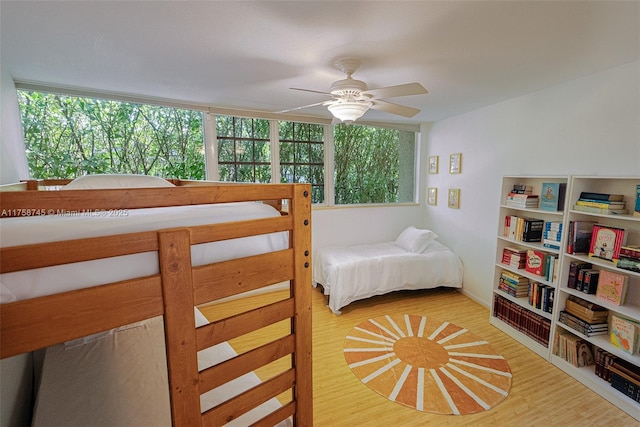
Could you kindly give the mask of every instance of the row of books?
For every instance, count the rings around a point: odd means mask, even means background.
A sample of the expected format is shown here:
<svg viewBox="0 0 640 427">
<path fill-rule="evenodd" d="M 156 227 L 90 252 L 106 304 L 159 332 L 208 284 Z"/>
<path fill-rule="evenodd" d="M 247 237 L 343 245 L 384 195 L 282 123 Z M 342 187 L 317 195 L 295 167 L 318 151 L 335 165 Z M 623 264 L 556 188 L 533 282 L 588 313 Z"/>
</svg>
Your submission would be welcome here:
<svg viewBox="0 0 640 427">
<path fill-rule="evenodd" d="M 516 303 L 511 301 L 494 293 L 494 309 L 493 316 L 506 323 L 516 329 L 547 348 L 549 344 L 550 320 L 530 311 Z"/>
<path fill-rule="evenodd" d="M 525 269 L 526 263 L 526 256 L 527 250 L 511 247 L 504 247 L 501 262 L 515 269 Z"/>
<path fill-rule="evenodd" d="M 610 314 L 608 309 L 580 298 L 574 295 L 569 295 L 565 303 L 565 309 L 560 313 L 559 322 L 586 336 L 604 335 L 608 333 L 612 345 L 629 354 L 636 354 L 640 353 L 640 323 L 634 320 L 627 318 L 616 313 Z"/>
<path fill-rule="evenodd" d="M 558 221 L 547 221 L 545 223 L 542 242 L 543 242 L 543 246 L 549 248 L 557 250 L 561 250 L 561 244 L 563 227 L 562 222 Z"/>
<path fill-rule="evenodd" d="M 507 195 L 504 202 L 506 206 L 521 208 L 529 208 L 533 209 L 538 208 L 539 202 L 539 196 L 533 194 L 533 187 L 525 184 L 514 184 L 511 190 Z"/>
<path fill-rule="evenodd" d="M 574 366 L 579 367 L 589 366 L 594 364 L 594 359 L 591 344 L 585 340 L 567 331 L 561 331 L 554 336 L 553 354 L 565 360 Z"/>
<path fill-rule="evenodd" d="M 521 217 L 514 215 L 506 215 L 504 221 L 503 237 L 504 236 L 516 241 L 531 242 L 541 242 L 542 240 L 544 227 L 544 220 L 535 218 Z"/>
<path fill-rule="evenodd" d="M 573 295 L 569 295 L 565 303 L 565 311 L 582 320 L 591 324 L 603 323 L 608 321 L 609 314 L 609 310 L 603 307 Z"/>
<path fill-rule="evenodd" d="M 553 302 L 555 294 L 555 288 L 529 279 L 526 277 L 507 270 L 503 270 L 499 279 L 498 289 L 516 298 L 527 297 L 529 305 L 549 313 L 553 313 Z"/>
<path fill-rule="evenodd" d="M 504 292 L 514 297 L 518 298 L 527 296 L 529 291 L 529 281 L 526 277 L 510 271 L 503 270 L 499 279 L 498 288 Z"/>
<path fill-rule="evenodd" d="M 580 261 L 572 261 L 569 265 L 569 270 L 567 282 L 567 287 L 579 291 L 589 294 L 595 294 L 597 298 L 617 306 L 625 304 L 628 286 L 629 276 L 625 274 L 610 270 L 602 269 L 594 269 L 591 263 Z"/>
<path fill-rule="evenodd" d="M 620 257 L 618 260 L 617 266 L 618 268 L 636 272 L 640 272 L 640 245 L 622 245 L 620 252 Z"/>
<path fill-rule="evenodd" d="M 551 313 L 553 312 L 553 303 L 555 295 L 555 289 L 551 286 L 539 283 L 534 281 L 530 281 L 529 286 L 528 299 L 529 305 L 546 312 Z"/>
<path fill-rule="evenodd" d="M 627 214 L 630 212 L 626 207 L 626 203 L 624 200 L 624 196 L 619 194 L 596 193 L 590 192 L 582 192 L 579 198 L 573 207 L 574 210 L 593 213 L 614 215 L 619 214 Z"/>
<path fill-rule="evenodd" d="M 609 326 L 607 322 L 593 323 L 586 322 L 578 317 L 571 314 L 565 310 L 560 311 L 559 322 L 578 332 L 587 337 L 601 335 L 607 335 L 609 332 Z"/>
<path fill-rule="evenodd" d="M 533 274 L 541 277 L 550 282 L 555 282 L 558 276 L 559 258 L 558 254 L 547 253 L 539 250 L 527 249 L 525 270 Z"/>
<path fill-rule="evenodd" d="M 595 375 L 610 383 L 612 387 L 622 393 L 636 402 L 640 402 L 640 367 L 634 365 L 596 346 L 595 351 Z"/>
</svg>

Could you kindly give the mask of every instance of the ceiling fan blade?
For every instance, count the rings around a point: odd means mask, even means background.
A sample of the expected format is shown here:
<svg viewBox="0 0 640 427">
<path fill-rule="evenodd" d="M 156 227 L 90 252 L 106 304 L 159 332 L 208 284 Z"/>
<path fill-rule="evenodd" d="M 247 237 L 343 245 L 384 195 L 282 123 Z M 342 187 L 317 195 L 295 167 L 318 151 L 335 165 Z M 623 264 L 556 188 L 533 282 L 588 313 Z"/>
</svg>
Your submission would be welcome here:
<svg viewBox="0 0 640 427">
<path fill-rule="evenodd" d="M 424 94 L 428 92 L 420 83 L 409 83 L 400 85 L 392 86 L 376 89 L 371 89 L 363 92 L 364 95 L 369 95 L 376 99 L 382 99 L 405 96 Z"/>
<path fill-rule="evenodd" d="M 303 109 L 321 105 L 325 105 L 333 101 L 323 101 L 316 103 L 307 105 L 279 111 L 275 112 L 278 113 L 283 113 L 300 110 Z"/>
<path fill-rule="evenodd" d="M 420 112 L 420 110 L 415 108 L 391 103 L 387 101 L 377 100 L 373 100 L 370 108 L 405 117 L 409 118 L 414 116 Z"/>
<path fill-rule="evenodd" d="M 292 87 L 291 90 L 295 90 L 308 92 L 322 94 L 330 96 L 332 96 L 332 94 L 327 92 L 313 90 L 300 88 L 296 88 Z"/>
</svg>

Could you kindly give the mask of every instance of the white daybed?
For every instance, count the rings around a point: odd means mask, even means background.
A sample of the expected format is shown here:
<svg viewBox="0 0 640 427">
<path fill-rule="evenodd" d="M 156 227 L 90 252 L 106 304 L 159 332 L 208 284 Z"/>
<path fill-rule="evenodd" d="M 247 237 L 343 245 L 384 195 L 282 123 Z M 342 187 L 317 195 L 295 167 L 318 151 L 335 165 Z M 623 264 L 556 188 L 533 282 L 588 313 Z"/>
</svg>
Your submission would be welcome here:
<svg viewBox="0 0 640 427">
<path fill-rule="evenodd" d="M 328 247 L 315 250 L 313 267 L 313 286 L 321 285 L 329 300 L 328 306 L 336 314 L 340 314 L 340 309 L 355 301 L 399 290 L 411 290 L 444 287 L 462 288 L 463 265 L 459 257 L 447 247 L 435 239 L 439 236 L 429 230 L 421 230 L 411 226 L 404 230 L 394 242 L 390 242 L 344 247 Z"/>
</svg>

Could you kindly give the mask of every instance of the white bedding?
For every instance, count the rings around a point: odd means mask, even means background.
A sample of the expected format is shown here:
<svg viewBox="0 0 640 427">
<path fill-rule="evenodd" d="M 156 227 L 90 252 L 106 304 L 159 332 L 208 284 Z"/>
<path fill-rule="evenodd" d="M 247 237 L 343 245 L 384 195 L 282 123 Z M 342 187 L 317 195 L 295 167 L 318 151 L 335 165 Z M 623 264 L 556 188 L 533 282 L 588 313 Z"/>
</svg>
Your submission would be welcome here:
<svg viewBox="0 0 640 427">
<path fill-rule="evenodd" d="M 76 215 L 55 215 L 7 218 L 0 219 L 0 247 L 7 247 L 20 245 L 86 238 L 183 226 L 189 226 L 279 216 L 279 212 L 269 205 L 252 202 L 185 206 L 162 208 L 136 209 L 121 212 L 83 213 Z M 2 289 L 0 302 L 33 298 L 116 281 L 156 274 L 160 271 L 156 253 L 143 253 L 112 258 L 4 274 L 0 275 Z M 192 247 L 192 262 L 194 266 L 284 249 L 288 248 L 288 233 L 283 232 L 199 245 Z"/>
<path fill-rule="evenodd" d="M 313 277 L 314 286 L 321 284 L 325 295 L 329 296 L 329 307 L 335 314 L 340 314 L 340 309 L 354 301 L 399 290 L 427 289 L 441 286 L 461 288 L 463 271 L 461 259 L 442 243 L 432 240 L 423 253 L 411 253 L 391 242 L 345 247 L 331 247 L 318 249 L 314 254 Z"/>
<path fill-rule="evenodd" d="M 164 332 L 162 318 L 159 317 L 102 335 L 94 339 L 52 346 L 45 350 L 42 373 L 34 410 L 33 427 L 56 426 L 74 427 L 171 426 L 166 359 L 163 341 Z M 205 411 L 260 383 L 255 373 L 251 372 L 202 395 L 201 408 Z M 198 365 L 201 370 L 233 357 L 237 354 L 228 343 L 224 342 L 198 353 Z M 234 427 L 248 426 L 281 406 L 277 399 L 273 398 L 227 424 Z M 196 309 L 196 321 L 199 326 L 208 323 L 203 315 Z M 277 425 L 282 427 L 291 425 L 290 419 Z"/>
</svg>

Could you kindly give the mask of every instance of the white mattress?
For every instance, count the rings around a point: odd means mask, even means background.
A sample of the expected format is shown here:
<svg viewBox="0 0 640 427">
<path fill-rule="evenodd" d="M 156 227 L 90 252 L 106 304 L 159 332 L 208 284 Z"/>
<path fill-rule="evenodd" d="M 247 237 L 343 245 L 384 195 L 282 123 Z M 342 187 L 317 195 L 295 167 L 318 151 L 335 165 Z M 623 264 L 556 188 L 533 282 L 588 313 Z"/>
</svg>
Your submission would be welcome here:
<svg viewBox="0 0 640 427">
<path fill-rule="evenodd" d="M 49 347 L 45 352 L 41 380 L 37 391 L 33 422 L 33 427 L 56 426 L 74 427 L 171 426 L 163 324 L 161 316 L 153 319 L 86 339 Z M 260 383 L 259 378 L 251 372 L 206 393 L 201 398 L 201 409 L 205 411 Z M 226 341 L 198 353 L 198 365 L 201 370 L 233 357 L 237 354 Z M 250 425 L 281 406 L 277 399 L 273 398 L 234 420 L 226 425 L 238 427 Z M 197 325 L 208 323 L 203 315 L 196 310 Z M 291 426 L 290 419 L 278 425 Z"/>
<path fill-rule="evenodd" d="M 335 314 L 340 314 L 340 309 L 354 301 L 399 290 L 427 289 L 442 286 L 458 288 L 462 286 L 463 267 L 460 258 L 447 247 L 439 242 L 433 240 L 423 254 L 419 254 L 408 252 L 391 242 L 345 247 L 331 247 L 318 249 L 314 254 L 313 277 L 314 286 L 321 283 L 325 295 L 329 296 L 329 307 Z"/>
<path fill-rule="evenodd" d="M 86 213 L 75 215 L 60 215 L 5 218 L 0 219 L 0 247 L 6 247 L 29 244 L 86 238 L 183 226 L 187 226 L 279 216 L 278 212 L 269 205 L 251 202 L 210 205 L 201 205 L 127 210 L 125 216 L 110 216 L 108 212 L 100 214 Z M 112 258 L 4 274 L 0 275 L 1 290 L 0 303 L 37 297 L 143 276 L 157 274 L 159 270 L 157 253 L 144 253 Z M 198 245 L 192 247 L 192 262 L 194 266 L 284 249 L 288 248 L 288 233 L 282 232 Z"/>
</svg>

